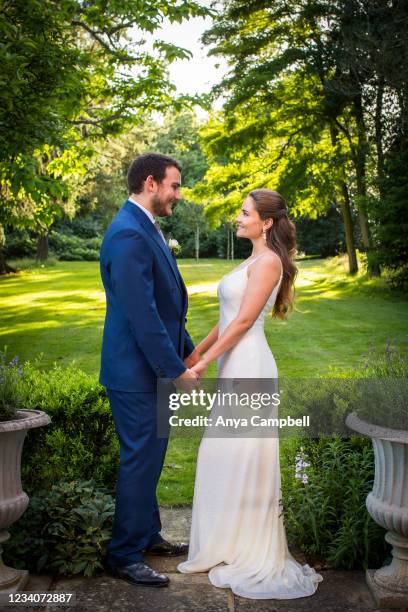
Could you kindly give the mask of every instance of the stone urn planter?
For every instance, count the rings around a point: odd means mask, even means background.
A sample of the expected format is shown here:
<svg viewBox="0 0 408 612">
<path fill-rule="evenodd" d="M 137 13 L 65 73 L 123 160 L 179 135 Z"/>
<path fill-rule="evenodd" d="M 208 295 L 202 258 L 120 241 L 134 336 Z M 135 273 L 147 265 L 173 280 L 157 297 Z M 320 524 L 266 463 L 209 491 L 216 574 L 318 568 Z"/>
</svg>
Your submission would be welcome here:
<svg viewBox="0 0 408 612">
<path fill-rule="evenodd" d="M 37 410 L 17 410 L 17 419 L 0 422 L 0 593 L 9 592 L 14 592 L 24 587 L 28 580 L 28 572 L 24 570 L 18 570 L 5 566 L 1 557 L 2 543 L 9 538 L 8 528 L 19 519 L 26 509 L 29 501 L 28 497 L 22 489 L 20 468 L 22 449 L 27 430 L 49 424 L 51 418 L 44 412 Z"/>
<path fill-rule="evenodd" d="M 375 522 L 387 530 L 385 537 L 386 541 L 392 546 L 392 560 L 391 564 L 375 571 L 367 570 L 366 576 L 368 585 L 379 606 L 387 608 L 408 608 L 408 430 L 398 430 L 371 424 L 360 419 L 354 411 L 346 417 L 346 423 L 349 428 L 365 436 L 371 437 L 373 445 L 375 458 L 375 477 L 372 491 L 368 495 L 366 501 L 367 510 Z"/>
</svg>

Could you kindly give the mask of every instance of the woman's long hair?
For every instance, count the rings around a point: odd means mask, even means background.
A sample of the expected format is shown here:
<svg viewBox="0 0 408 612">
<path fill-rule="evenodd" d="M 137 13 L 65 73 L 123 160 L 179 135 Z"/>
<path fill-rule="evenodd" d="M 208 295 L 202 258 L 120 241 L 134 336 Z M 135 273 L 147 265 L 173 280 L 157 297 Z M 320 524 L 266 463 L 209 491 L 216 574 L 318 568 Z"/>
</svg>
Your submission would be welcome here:
<svg viewBox="0 0 408 612">
<path fill-rule="evenodd" d="M 273 317 L 284 319 L 288 311 L 293 309 L 294 295 L 294 285 L 298 270 L 294 263 L 296 252 L 296 230 L 294 225 L 289 219 L 287 213 L 287 207 L 284 199 L 278 192 L 268 189 L 257 189 L 250 192 L 249 196 L 254 200 L 255 208 L 262 220 L 273 219 L 272 227 L 266 230 L 266 245 L 279 256 L 281 260 L 283 268 L 283 276 L 281 284 L 274 306 L 272 313 Z"/>
</svg>

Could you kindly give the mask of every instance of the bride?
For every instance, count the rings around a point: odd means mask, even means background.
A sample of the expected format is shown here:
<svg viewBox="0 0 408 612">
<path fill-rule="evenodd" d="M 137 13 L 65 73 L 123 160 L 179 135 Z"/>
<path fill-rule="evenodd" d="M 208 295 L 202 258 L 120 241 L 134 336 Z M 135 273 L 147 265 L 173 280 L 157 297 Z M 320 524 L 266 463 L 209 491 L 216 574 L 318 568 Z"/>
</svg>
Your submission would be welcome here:
<svg viewBox="0 0 408 612">
<path fill-rule="evenodd" d="M 300 565 L 289 553 L 280 505 L 280 486 L 279 437 L 248 437 L 218 438 L 204 436 L 200 445 L 197 462 L 189 553 L 186 561 L 177 565 L 181 573 L 208 572 L 209 581 L 216 587 L 229 588 L 237 595 L 254 599 L 290 599 L 313 595 L 323 577 L 307 564 Z M 252 255 L 241 265 L 223 277 L 218 287 L 220 318 L 218 323 L 197 347 L 192 360 L 200 359 L 192 368 L 201 378 L 211 362 L 217 359 L 218 379 L 261 378 L 278 379 L 277 367 L 263 332 L 264 317 L 272 308 L 274 317 L 283 318 L 293 302 L 293 285 L 297 271 L 293 261 L 295 250 L 295 228 L 288 218 L 285 201 L 278 193 L 267 189 L 256 189 L 249 194 L 237 219 L 237 236 L 251 240 L 253 246 Z"/>
</svg>

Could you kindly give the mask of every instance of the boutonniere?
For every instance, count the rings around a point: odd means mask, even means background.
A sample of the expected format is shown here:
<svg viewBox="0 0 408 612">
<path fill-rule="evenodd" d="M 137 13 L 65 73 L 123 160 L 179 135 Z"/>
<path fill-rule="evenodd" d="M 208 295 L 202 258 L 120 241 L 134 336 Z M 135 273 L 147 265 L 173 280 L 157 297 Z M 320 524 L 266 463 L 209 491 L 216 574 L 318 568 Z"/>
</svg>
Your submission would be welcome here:
<svg viewBox="0 0 408 612">
<path fill-rule="evenodd" d="M 179 255 L 181 251 L 181 247 L 177 240 L 175 239 L 169 239 L 168 244 L 169 247 L 173 255 L 175 256 Z"/>
</svg>

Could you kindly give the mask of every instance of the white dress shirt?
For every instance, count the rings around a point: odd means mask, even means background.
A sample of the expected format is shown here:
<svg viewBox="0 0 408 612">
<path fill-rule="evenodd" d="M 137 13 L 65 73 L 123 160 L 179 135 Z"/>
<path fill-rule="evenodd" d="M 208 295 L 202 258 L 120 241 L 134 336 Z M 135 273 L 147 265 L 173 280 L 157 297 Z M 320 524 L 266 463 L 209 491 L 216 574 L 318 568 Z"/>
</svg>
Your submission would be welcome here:
<svg viewBox="0 0 408 612">
<path fill-rule="evenodd" d="M 163 240 L 166 244 L 167 246 L 167 243 L 162 231 L 161 231 L 159 223 L 156 220 L 152 213 L 140 204 L 133 199 L 132 197 L 128 197 L 128 200 L 131 202 L 144 212 L 151 221 L 160 235 Z"/>
<path fill-rule="evenodd" d="M 128 197 L 129 202 L 130 201 L 140 209 L 146 214 L 153 224 L 155 223 L 155 219 L 152 213 L 140 204 L 133 199 L 132 197 Z"/>
</svg>

